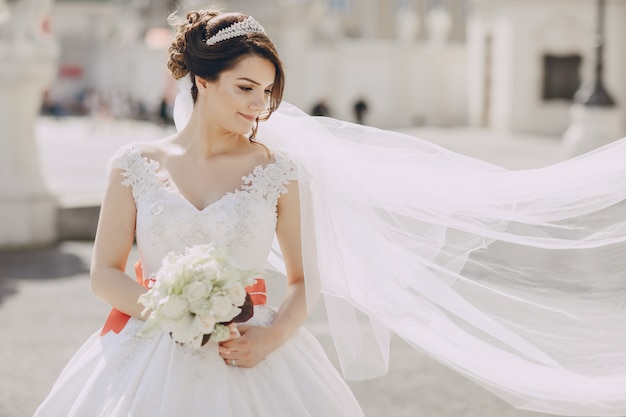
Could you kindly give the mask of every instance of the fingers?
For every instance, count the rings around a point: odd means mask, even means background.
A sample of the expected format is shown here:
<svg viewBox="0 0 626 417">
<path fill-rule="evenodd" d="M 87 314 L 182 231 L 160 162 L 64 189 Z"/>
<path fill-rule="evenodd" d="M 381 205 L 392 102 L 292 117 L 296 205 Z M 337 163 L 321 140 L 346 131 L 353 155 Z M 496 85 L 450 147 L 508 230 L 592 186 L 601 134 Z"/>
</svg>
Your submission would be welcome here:
<svg viewBox="0 0 626 417">
<path fill-rule="evenodd" d="M 242 355 L 240 352 L 234 351 L 229 352 L 231 353 L 225 354 L 220 353 L 220 355 L 227 366 L 235 367 L 248 368 L 254 366 L 254 362 L 253 364 L 248 355 Z"/>
<path fill-rule="evenodd" d="M 224 361 L 226 365 L 231 367 L 246 368 L 252 368 L 254 365 L 248 362 L 232 358 L 234 359 L 224 359 Z"/>
<path fill-rule="evenodd" d="M 253 326 L 240 325 L 238 326 L 228 326 L 232 330 L 230 339 L 224 342 L 220 342 L 218 346 L 219 354 L 223 359 L 226 365 L 247 368 L 253 367 L 265 357 L 262 348 L 259 353 L 258 334 L 252 330 L 259 329 Z"/>
<path fill-rule="evenodd" d="M 226 341 L 219 342 L 220 352 L 221 353 L 223 352 L 221 348 L 223 347 L 227 347 L 228 346 L 228 342 L 241 337 L 241 333 L 238 330 L 234 323 L 231 323 L 228 327 L 230 330 L 230 334 L 229 339 L 225 340 Z"/>
<path fill-rule="evenodd" d="M 252 327 L 253 326 L 243 325 L 237 325 L 236 328 L 239 334 L 242 335 L 248 332 Z"/>
<path fill-rule="evenodd" d="M 223 359 L 226 365 L 246 368 L 251 367 L 254 365 L 250 360 L 251 356 L 250 343 L 237 332 L 237 336 L 226 341 L 219 343 L 218 348 L 219 354 Z"/>
<path fill-rule="evenodd" d="M 224 342 L 220 343 L 218 349 L 220 357 L 224 360 L 225 364 L 229 366 L 236 366 L 238 365 L 237 361 L 241 359 L 240 358 L 239 352 L 235 350 L 223 345 Z"/>
<path fill-rule="evenodd" d="M 228 327 L 230 331 L 230 338 L 229 340 L 235 339 L 242 336 L 236 324 L 234 323 L 232 323 L 228 325 Z"/>
<path fill-rule="evenodd" d="M 233 356 L 239 351 L 237 349 L 233 349 L 233 346 L 230 342 L 241 337 L 241 335 L 237 328 L 236 323 L 232 323 L 228 325 L 230 332 L 230 338 L 227 340 L 218 344 L 218 350 L 220 355 L 224 360 L 227 365 L 233 366 L 237 366 L 236 362 L 237 358 Z"/>
</svg>

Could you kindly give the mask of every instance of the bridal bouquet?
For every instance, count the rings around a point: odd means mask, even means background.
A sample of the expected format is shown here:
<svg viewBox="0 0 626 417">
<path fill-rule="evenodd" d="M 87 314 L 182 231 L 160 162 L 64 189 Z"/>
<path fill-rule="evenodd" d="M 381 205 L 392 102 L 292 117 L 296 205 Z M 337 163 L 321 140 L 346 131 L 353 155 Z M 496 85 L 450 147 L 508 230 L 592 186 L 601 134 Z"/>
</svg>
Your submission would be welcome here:
<svg viewBox="0 0 626 417">
<path fill-rule="evenodd" d="M 230 335 L 228 324 L 245 321 L 252 317 L 253 311 L 252 300 L 244 288 L 254 283 L 256 271 L 238 269 L 222 248 L 211 245 L 196 245 L 178 253 L 169 253 L 164 259 L 161 267 L 156 275 L 153 287 L 139 298 L 139 302 L 147 308 L 143 311 L 152 310 L 139 333 L 143 336 L 150 336 L 160 329 L 168 333 L 177 342 L 189 345 L 196 349 L 207 343 L 210 338 L 218 342 L 228 339 Z"/>
</svg>

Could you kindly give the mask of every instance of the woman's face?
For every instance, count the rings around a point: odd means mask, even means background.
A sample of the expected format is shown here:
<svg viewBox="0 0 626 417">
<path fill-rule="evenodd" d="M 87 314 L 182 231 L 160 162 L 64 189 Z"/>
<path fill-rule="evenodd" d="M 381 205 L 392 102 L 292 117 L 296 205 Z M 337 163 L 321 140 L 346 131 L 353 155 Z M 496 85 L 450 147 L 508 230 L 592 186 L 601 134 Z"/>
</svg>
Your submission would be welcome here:
<svg viewBox="0 0 626 417">
<path fill-rule="evenodd" d="M 205 94 L 200 94 L 199 98 L 204 97 L 207 115 L 213 123 L 230 133 L 245 134 L 250 132 L 257 118 L 268 106 L 275 77 L 275 68 L 271 61 L 255 55 L 250 55 L 240 60 L 234 68 L 221 73 L 217 81 L 213 82 L 207 82 L 207 89 Z"/>
</svg>

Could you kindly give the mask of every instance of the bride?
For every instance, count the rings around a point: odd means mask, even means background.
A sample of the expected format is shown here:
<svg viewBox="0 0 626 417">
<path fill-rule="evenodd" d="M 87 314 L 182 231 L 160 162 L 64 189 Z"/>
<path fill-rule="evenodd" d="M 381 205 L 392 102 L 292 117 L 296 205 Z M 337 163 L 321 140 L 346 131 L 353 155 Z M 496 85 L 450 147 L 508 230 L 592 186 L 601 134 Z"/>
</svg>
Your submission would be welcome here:
<svg viewBox="0 0 626 417">
<path fill-rule="evenodd" d="M 93 291 L 116 309 L 103 330 L 89 339 L 67 365 L 35 416 L 57 416 L 164 416 L 363 416 L 349 389 L 312 336 L 300 327 L 307 316 L 300 238 L 300 212 L 297 173 L 288 158 L 255 141 L 258 121 L 273 112 L 281 101 L 284 79 L 281 63 L 273 44 L 256 21 L 239 14 L 222 14 L 212 11 L 191 12 L 178 25 L 168 64 L 173 78 L 188 77 L 191 81 L 187 93 L 195 103 L 186 127 L 171 137 L 154 142 L 133 144 L 119 150 L 110 163 L 109 183 L 102 204 L 91 269 Z M 137 335 L 148 312 L 136 301 L 147 289 L 123 273 L 135 237 L 144 276 L 154 275 L 168 251 L 180 251 L 192 245 L 211 243 L 228 248 L 241 267 L 264 269 L 275 232 L 280 246 L 289 287 L 279 310 L 259 303 L 251 320 L 232 331 L 230 340 L 219 344 L 210 342 L 199 350 L 175 343 L 165 332 L 146 339 Z M 131 317 L 125 324 L 122 313 Z"/>
<path fill-rule="evenodd" d="M 626 333 L 623 326 L 626 315 L 626 140 L 574 159 L 538 170 L 512 171 L 453 153 L 412 137 L 324 118 L 311 118 L 281 100 L 284 82 L 283 69 L 273 44 L 255 20 L 242 14 L 199 10 L 177 23 L 168 66 L 181 88 L 175 107 L 178 134 L 155 142 L 133 144 L 120 149 L 110 162 L 109 184 L 102 205 L 91 271 L 94 292 L 115 307 L 108 321 L 75 353 L 35 416 L 361 416 L 360 407 L 313 337 L 300 327 L 322 292 L 343 377 L 368 378 L 386 373 L 391 332 L 519 408 L 563 415 L 620 416 L 626 414 Z M 146 338 L 138 335 L 148 312 L 137 302 L 168 253 L 206 242 L 225 247 L 243 268 L 266 269 L 268 260 L 287 277 L 288 291 L 278 310 L 257 299 L 252 320 L 231 329 L 230 339 L 221 343 L 210 342 L 198 350 L 177 343 L 164 332 Z M 123 273 L 135 238 L 142 265 L 136 281 Z M 263 293 L 262 285 L 248 290 Z"/>
</svg>

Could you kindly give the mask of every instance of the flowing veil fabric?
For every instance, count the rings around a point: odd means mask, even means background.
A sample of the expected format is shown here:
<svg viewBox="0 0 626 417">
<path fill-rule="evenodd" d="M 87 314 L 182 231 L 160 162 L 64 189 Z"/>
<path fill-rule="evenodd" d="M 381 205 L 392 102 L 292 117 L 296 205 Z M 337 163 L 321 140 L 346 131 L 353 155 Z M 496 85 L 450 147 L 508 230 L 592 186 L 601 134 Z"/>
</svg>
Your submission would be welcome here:
<svg viewBox="0 0 626 417">
<path fill-rule="evenodd" d="M 563 415 L 590 416 L 626 416 L 626 140 L 619 141 L 582 156 L 540 169 L 513 171 L 463 156 L 414 137 L 325 118 L 312 118 L 286 102 L 260 127 L 258 139 L 274 151 L 287 153 L 298 168 L 302 210 L 303 253 L 310 306 L 319 293 L 323 294 L 332 334 L 345 378 L 366 379 L 386 373 L 391 332 L 396 333 L 415 348 L 464 375 L 518 408 Z"/>
</svg>

